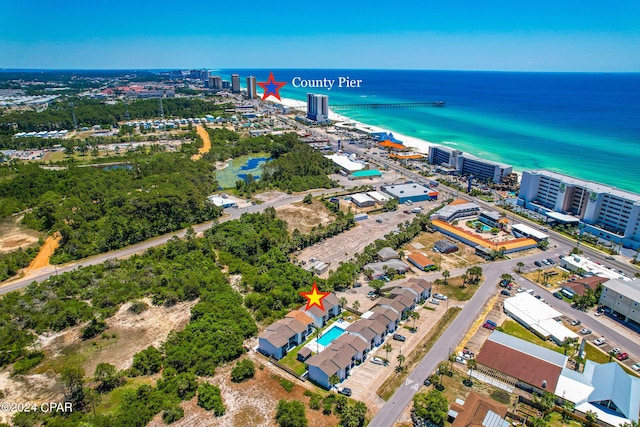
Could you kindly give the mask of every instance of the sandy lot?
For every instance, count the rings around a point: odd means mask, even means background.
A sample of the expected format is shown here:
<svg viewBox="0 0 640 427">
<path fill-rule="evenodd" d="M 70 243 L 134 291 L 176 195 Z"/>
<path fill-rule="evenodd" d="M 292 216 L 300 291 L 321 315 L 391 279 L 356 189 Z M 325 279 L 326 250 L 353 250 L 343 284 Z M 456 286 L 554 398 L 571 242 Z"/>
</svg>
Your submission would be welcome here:
<svg viewBox="0 0 640 427">
<path fill-rule="evenodd" d="M 40 233 L 33 230 L 26 229 L 19 224 L 22 218 L 21 216 L 4 219 L 0 223 L 0 253 L 4 253 L 13 251 L 19 248 L 24 248 L 38 243 Z"/>
<path fill-rule="evenodd" d="M 208 133 L 204 127 L 199 125 L 200 126 L 196 126 L 196 130 L 198 134 L 203 140 L 203 147 L 198 149 L 199 153 L 195 154 L 190 158 L 193 160 L 199 160 L 203 154 L 207 153 L 211 148 L 211 144 L 210 139 Z"/>
<path fill-rule="evenodd" d="M 310 204 L 306 204 L 302 202 L 295 203 L 277 208 L 276 210 L 279 218 L 287 221 L 289 233 L 293 231 L 296 227 L 300 232 L 305 234 L 310 232 L 313 227 L 319 225 L 326 225 L 332 222 L 335 217 L 321 202 L 315 200 Z"/>
<path fill-rule="evenodd" d="M 35 270 L 50 266 L 49 260 L 50 258 L 58 247 L 62 238 L 61 234 L 57 232 L 47 238 L 41 248 L 37 256 L 33 260 L 29 266 L 25 269 L 25 273 L 29 273 Z"/>
</svg>

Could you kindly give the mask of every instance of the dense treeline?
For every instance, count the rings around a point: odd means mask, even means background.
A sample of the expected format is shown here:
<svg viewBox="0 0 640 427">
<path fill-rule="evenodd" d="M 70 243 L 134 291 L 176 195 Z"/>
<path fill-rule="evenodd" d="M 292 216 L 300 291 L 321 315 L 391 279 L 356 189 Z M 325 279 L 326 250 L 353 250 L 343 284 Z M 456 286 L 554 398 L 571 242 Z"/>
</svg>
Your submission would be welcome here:
<svg viewBox="0 0 640 427">
<path fill-rule="evenodd" d="M 15 251 L 3 254 L 0 254 L 0 282 L 16 275 L 19 270 L 28 266 L 30 262 L 34 259 L 38 252 L 38 247 L 30 247 L 25 249 L 19 249 Z"/>
<path fill-rule="evenodd" d="M 205 155 L 204 159 L 214 162 L 252 153 L 267 152 L 271 154 L 271 160 L 264 165 L 261 180 L 257 182 L 250 177 L 244 181 L 240 180 L 235 184 L 238 192 L 249 197 L 255 192 L 269 188 L 274 188 L 286 191 L 302 191 L 314 188 L 331 188 L 337 185 L 326 175 L 337 172 L 337 166 L 323 155 L 300 141 L 294 133 L 289 133 L 281 135 L 268 135 L 250 138 L 240 138 L 237 133 L 224 129 L 208 129 L 212 145 L 210 152 Z"/>
<path fill-rule="evenodd" d="M 131 164 L 131 169 L 119 168 L 111 170 L 70 165 L 63 170 L 46 170 L 32 164 L 11 166 L 15 176 L 0 181 L 0 218 L 30 208 L 23 221 L 27 226 L 42 231 L 60 231 L 62 238 L 61 245 L 54 255 L 53 262 L 60 263 L 115 249 L 145 240 L 155 236 L 213 219 L 220 215 L 220 209 L 208 202 L 206 196 L 217 189 L 213 170 L 204 162 L 194 162 L 181 155 L 162 153 L 144 158 L 140 158 Z"/>
<path fill-rule="evenodd" d="M 91 126 L 98 125 L 117 126 L 119 122 L 126 120 L 136 120 L 156 118 L 160 116 L 159 99 L 151 99 L 137 100 L 127 104 L 120 102 L 113 104 L 106 104 L 98 100 L 75 98 L 53 102 L 45 111 L 10 111 L 0 116 L 0 134 L 11 136 L 17 132 L 46 131 L 66 129 L 70 130 L 74 128 L 70 102 L 74 102 L 74 109 L 79 126 Z M 233 105 L 226 103 L 218 103 L 192 98 L 166 98 L 162 100 L 164 117 L 169 118 L 174 117 L 178 118 L 201 117 L 208 114 L 219 116 L 229 115 L 223 111 Z M 1 148 L 19 148 L 20 139 L 15 139 L 11 147 L 2 144 Z M 0 142 L 9 143 L 9 139 L 5 138 Z M 127 110 L 130 115 L 127 119 Z"/>
<path fill-rule="evenodd" d="M 200 393 L 197 376 L 211 376 L 219 364 L 235 359 L 244 353 L 243 340 L 257 333 L 257 326 L 242 304 L 242 297 L 231 288 L 216 262 L 214 248 L 209 240 L 195 237 L 192 231 L 185 240 L 173 238 L 167 245 L 148 251 L 145 255 L 76 270 L 28 287 L 24 293 L 9 293 L 0 300 L 0 367 L 18 360 L 42 360 L 28 353 L 27 347 L 34 342 L 35 334 L 47 331 L 58 331 L 91 319 L 104 319 L 114 314 L 123 303 L 145 297 L 151 298 L 154 304 L 169 306 L 178 302 L 199 299 L 198 303 L 192 308 L 190 321 L 183 331 L 172 332 L 160 350 L 150 347 L 135 355 L 132 368 L 124 373 L 111 373 L 105 368 L 103 373 L 109 373 L 98 387 L 98 391 L 113 379 L 119 380 L 111 386 L 117 387 L 123 376 L 150 374 L 162 371 L 162 379 L 153 387 L 144 385 L 126 392 L 120 404 L 112 415 L 92 415 L 91 391 L 82 387 L 84 372 L 63 373 L 62 377 L 67 385 L 74 384 L 75 392 L 66 389 L 66 394 L 75 396 L 74 404 L 85 412 L 76 412 L 69 418 L 47 417 L 47 425 L 70 426 L 89 421 L 92 425 L 115 426 L 144 426 L 157 412 L 164 411 L 171 417 L 178 415 L 177 404 Z M 207 387 L 203 387 L 201 401 L 217 413 L 222 410 L 220 403 L 210 406 L 216 400 Z M 75 375 L 73 381 L 66 381 L 71 374 Z"/>
</svg>

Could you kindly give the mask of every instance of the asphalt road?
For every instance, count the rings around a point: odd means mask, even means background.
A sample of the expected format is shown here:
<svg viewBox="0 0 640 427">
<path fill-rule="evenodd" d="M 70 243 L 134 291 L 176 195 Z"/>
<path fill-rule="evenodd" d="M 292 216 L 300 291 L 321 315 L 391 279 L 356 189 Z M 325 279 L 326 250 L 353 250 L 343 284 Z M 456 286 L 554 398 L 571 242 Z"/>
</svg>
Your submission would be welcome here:
<svg viewBox="0 0 640 427">
<path fill-rule="evenodd" d="M 496 286 L 502 274 L 507 273 L 511 274 L 517 260 L 508 260 L 482 265 L 486 279 L 479 287 L 472 299 L 467 302 L 462 310 L 446 331 L 408 376 L 405 381 L 377 413 L 369 424 L 370 427 L 387 427 L 393 425 L 405 409 L 426 378 L 434 372 L 440 362 L 447 359 L 463 338 L 473 323 L 478 317 L 487 301 L 496 293 Z"/>
<path fill-rule="evenodd" d="M 82 266 L 90 266 L 100 264 L 108 260 L 121 259 L 126 258 L 132 255 L 143 252 L 150 248 L 159 246 L 164 244 L 174 237 L 184 237 L 187 230 L 180 230 L 117 250 L 58 266 L 42 269 L 42 273 L 24 278 L 8 282 L 0 287 L 0 295 L 23 288 L 34 282 L 42 282 L 52 276 L 73 270 Z M 245 208 L 231 208 L 225 209 L 226 216 L 220 218 L 216 221 L 212 221 L 192 226 L 196 233 L 202 232 L 210 228 L 216 223 L 224 222 L 238 218 L 244 213 L 252 213 L 261 211 L 268 207 L 278 207 L 302 200 L 303 196 L 282 195 L 274 200 L 260 204 L 252 205 Z M 314 195 L 324 194 L 328 194 L 339 191 L 338 189 L 313 192 Z"/>
</svg>

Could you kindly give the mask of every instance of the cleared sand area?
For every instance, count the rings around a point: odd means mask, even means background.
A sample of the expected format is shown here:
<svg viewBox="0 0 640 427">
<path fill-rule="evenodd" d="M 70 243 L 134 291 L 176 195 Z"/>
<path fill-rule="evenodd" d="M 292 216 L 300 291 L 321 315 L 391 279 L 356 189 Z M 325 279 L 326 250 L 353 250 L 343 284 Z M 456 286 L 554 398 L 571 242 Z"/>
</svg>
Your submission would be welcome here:
<svg viewBox="0 0 640 427">
<path fill-rule="evenodd" d="M 203 147 L 198 149 L 199 153 L 192 156 L 191 160 L 199 160 L 203 154 L 207 153 L 211 148 L 211 143 L 208 132 L 206 130 L 203 126 L 198 125 L 196 128 L 197 134 L 202 138 L 203 142 Z"/>
<path fill-rule="evenodd" d="M 35 270 L 46 267 L 50 265 L 49 260 L 52 255 L 57 248 L 62 237 L 59 232 L 57 232 L 52 235 L 48 237 L 45 241 L 38 254 L 33 260 L 29 266 L 25 270 L 25 274 Z"/>
</svg>

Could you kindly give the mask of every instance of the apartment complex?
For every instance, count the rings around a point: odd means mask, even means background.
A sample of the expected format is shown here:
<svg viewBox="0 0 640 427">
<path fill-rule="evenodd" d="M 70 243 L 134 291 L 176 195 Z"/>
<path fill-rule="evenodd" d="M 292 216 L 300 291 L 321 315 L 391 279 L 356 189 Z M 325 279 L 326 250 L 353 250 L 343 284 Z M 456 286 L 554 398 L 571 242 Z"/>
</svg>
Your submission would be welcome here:
<svg viewBox="0 0 640 427">
<path fill-rule="evenodd" d="M 439 145 L 433 145 L 429 147 L 429 163 L 435 165 L 443 166 L 450 171 L 465 176 L 471 176 L 481 181 L 488 181 L 496 183 L 501 183 L 504 177 L 512 173 L 512 166 L 488 160 L 478 158 L 462 151 Z"/>
<path fill-rule="evenodd" d="M 599 304 L 608 307 L 619 318 L 627 322 L 640 326 L 640 279 L 629 281 L 618 279 L 612 279 L 601 284 L 602 288 L 602 292 L 600 297 Z"/>
<path fill-rule="evenodd" d="M 328 120 L 328 96 L 319 94 L 307 93 L 307 118 L 314 121 L 319 122 L 323 122 Z"/>
<path fill-rule="evenodd" d="M 518 203 L 529 209 L 545 213 L 550 217 L 563 222 L 578 222 L 584 231 L 618 244 L 635 249 L 640 248 L 640 194 L 633 193 L 602 184 L 584 180 L 545 170 L 523 171 Z M 559 216 L 552 213 L 559 213 Z"/>
</svg>

